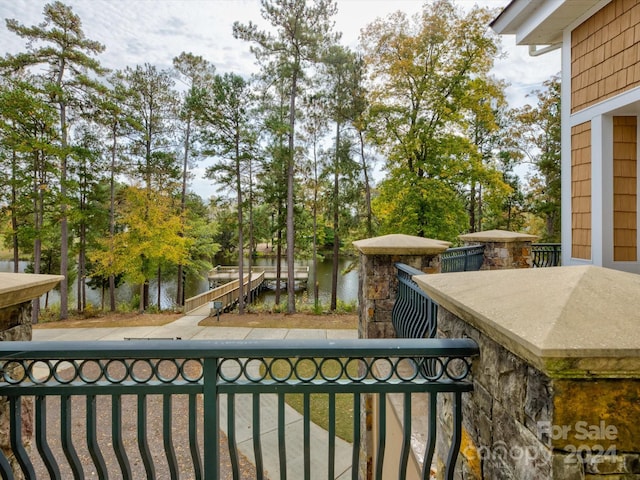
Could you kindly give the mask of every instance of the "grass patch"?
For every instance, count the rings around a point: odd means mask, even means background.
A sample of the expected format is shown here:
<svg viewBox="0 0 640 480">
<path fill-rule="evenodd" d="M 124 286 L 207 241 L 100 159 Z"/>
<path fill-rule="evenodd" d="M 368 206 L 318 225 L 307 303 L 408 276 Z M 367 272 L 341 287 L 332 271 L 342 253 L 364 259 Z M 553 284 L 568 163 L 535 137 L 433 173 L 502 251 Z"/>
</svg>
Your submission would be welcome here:
<svg viewBox="0 0 640 480">
<path fill-rule="evenodd" d="M 334 314 L 342 315 L 345 314 L 352 314 L 356 313 L 358 308 L 357 301 L 347 302 L 338 299 L 336 303 L 336 309 L 331 312 L 329 304 L 324 304 L 320 301 L 317 305 L 313 302 L 309 300 L 305 291 L 301 299 L 296 300 L 296 312 L 313 315 Z M 268 303 L 257 301 L 246 306 L 246 311 L 253 313 L 285 313 L 287 309 L 287 295 L 282 295 L 280 304 Z"/>
<path fill-rule="evenodd" d="M 353 394 L 335 394 L 335 427 L 336 435 L 349 443 L 353 443 Z M 329 394 L 310 394 L 310 407 L 311 421 L 325 430 L 329 430 Z M 317 374 L 314 363 L 320 363 L 320 358 L 313 362 L 309 360 L 300 361 L 292 357 L 291 362 L 299 361 L 296 370 L 299 376 L 305 378 L 310 378 Z M 286 378 L 290 373 L 291 368 L 289 362 L 282 360 L 277 360 L 271 363 L 271 373 L 278 378 Z M 333 378 L 339 376 L 346 379 L 346 375 L 342 372 L 342 368 L 337 361 L 324 361 L 323 372 L 327 378 Z M 304 410 L 304 394 L 285 394 L 285 402 L 301 414 Z M 353 377 L 357 376 L 357 362 L 351 362 L 348 366 L 348 373 Z M 265 366 L 261 366 L 261 375 L 265 372 Z"/>
<path fill-rule="evenodd" d="M 95 313 L 91 316 L 71 313 L 69 318 L 65 320 L 59 320 L 54 308 L 50 315 L 46 311 L 40 315 L 39 323 L 32 327 L 38 329 L 63 328 L 81 328 L 122 327 L 153 326 L 161 326 L 174 321 L 181 317 L 183 314 L 169 313 L 148 313 L 140 314 L 131 312 L 123 313 Z"/>
<path fill-rule="evenodd" d="M 200 326 L 227 327 L 268 328 L 309 329 L 357 329 L 358 323 L 358 316 L 355 314 L 329 314 L 317 315 L 305 313 L 285 314 L 287 313 L 270 313 L 266 312 L 256 313 L 247 313 L 238 316 L 237 312 L 230 312 L 228 313 L 221 313 L 219 322 L 215 316 L 206 318 L 199 323 Z"/>
</svg>

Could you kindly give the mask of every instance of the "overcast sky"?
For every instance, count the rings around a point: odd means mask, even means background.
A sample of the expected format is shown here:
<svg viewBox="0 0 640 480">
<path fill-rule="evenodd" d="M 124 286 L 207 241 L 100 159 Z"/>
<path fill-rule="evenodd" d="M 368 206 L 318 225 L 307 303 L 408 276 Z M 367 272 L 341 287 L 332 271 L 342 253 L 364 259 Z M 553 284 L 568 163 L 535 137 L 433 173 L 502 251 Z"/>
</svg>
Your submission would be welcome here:
<svg viewBox="0 0 640 480">
<path fill-rule="evenodd" d="M 80 16 L 86 36 L 105 44 L 106 50 L 98 58 L 106 68 L 118 69 L 148 62 L 162 68 L 170 67 L 174 57 L 185 51 L 200 55 L 214 64 L 219 72 L 231 72 L 249 74 L 255 72 L 254 57 L 250 52 L 248 43 L 232 38 L 232 23 L 237 20 L 246 23 L 251 20 L 265 27 L 265 21 L 260 17 L 260 0 L 63 0 Z M 517 47 L 512 36 L 501 38 L 506 57 L 496 61 L 493 75 L 509 83 L 507 94 L 511 106 L 520 106 L 529 101 L 526 95 L 560 70 L 560 56 L 558 51 L 535 58 L 529 57 L 527 47 Z M 337 0 L 338 10 L 335 28 L 343 33 L 343 43 L 356 48 L 360 30 L 376 18 L 398 10 L 412 14 L 419 11 L 425 2 L 413 0 Z M 48 2 L 40 0 L 0 0 L 0 18 L 14 18 L 26 25 L 41 23 L 43 6 Z M 24 49 L 24 41 L 7 30 L 3 20 L 0 26 L 0 42 L 2 53 L 15 53 Z M 508 4 L 510 0 L 456 0 L 455 3 L 465 8 L 478 4 L 499 10 Z M 199 191 L 203 186 L 198 179 L 193 186 Z"/>
</svg>

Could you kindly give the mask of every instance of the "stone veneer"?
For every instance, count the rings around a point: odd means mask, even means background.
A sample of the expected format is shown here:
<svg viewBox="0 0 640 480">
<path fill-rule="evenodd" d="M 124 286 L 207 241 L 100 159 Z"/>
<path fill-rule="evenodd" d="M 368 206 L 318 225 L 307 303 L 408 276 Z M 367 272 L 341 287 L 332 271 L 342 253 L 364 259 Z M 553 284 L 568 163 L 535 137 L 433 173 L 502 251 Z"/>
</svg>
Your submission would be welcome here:
<svg viewBox="0 0 640 480">
<path fill-rule="evenodd" d="M 31 313 L 32 309 L 32 301 L 56 286 L 63 277 L 56 275 L 41 275 L 0 273 L 0 341 L 27 341 L 32 339 Z M 11 452 L 9 434 L 10 411 L 9 402 L 4 398 L 0 398 L 0 446 L 15 472 L 21 471 L 16 459 Z M 22 427 L 22 438 L 26 440 L 26 447 L 29 447 L 33 431 L 33 408 L 31 399 L 25 398 L 22 401 L 23 422 Z M 18 473 L 15 478 L 22 478 Z"/>
<path fill-rule="evenodd" d="M 396 263 L 403 263 L 427 273 L 440 273 L 440 254 L 448 249 L 451 244 L 445 241 L 435 240 L 401 234 L 393 234 L 384 236 L 352 242 L 360 253 L 358 298 L 359 304 L 359 338 L 395 338 L 395 333 L 391 320 L 391 314 L 396 297 L 398 285 Z"/>
<path fill-rule="evenodd" d="M 417 276 L 415 280 L 439 305 L 438 324 L 439 336 L 452 338 L 471 337 L 480 345 L 480 356 L 473 364 L 474 391 L 463 397 L 463 431 L 461 451 L 457 466 L 457 477 L 465 479 L 492 479 L 640 480 L 640 336 L 638 327 L 640 307 L 640 276 L 591 266 L 489 272 L 472 272 Z M 436 459 L 440 479 L 451 436 L 451 418 L 445 413 L 440 413 Z M 439 411 L 450 412 L 450 396 L 440 395 Z"/>
<path fill-rule="evenodd" d="M 491 230 L 487 231 L 460 235 L 458 238 L 464 242 L 465 246 L 485 245 L 483 264 L 481 270 L 495 270 L 521 268 L 532 268 L 532 260 L 531 243 L 539 238 L 536 236 L 532 235 L 501 230 Z"/>
<path fill-rule="evenodd" d="M 395 264 L 399 262 L 409 265 L 426 273 L 440 273 L 440 254 L 452 245 L 448 242 L 400 234 L 393 234 L 354 242 L 354 246 L 360 252 L 358 297 L 359 303 L 359 338 L 396 338 L 391 319 L 391 315 L 397 292 L 397 271 Z M 362 430 L 359 478 L 366 479 L 372 478 L 373 447 L 374 441 L 373 422 L 375 405 L 371 395 L 364 395 L 363 399 L 361 423 L 367 427 Z"/>
</svg>

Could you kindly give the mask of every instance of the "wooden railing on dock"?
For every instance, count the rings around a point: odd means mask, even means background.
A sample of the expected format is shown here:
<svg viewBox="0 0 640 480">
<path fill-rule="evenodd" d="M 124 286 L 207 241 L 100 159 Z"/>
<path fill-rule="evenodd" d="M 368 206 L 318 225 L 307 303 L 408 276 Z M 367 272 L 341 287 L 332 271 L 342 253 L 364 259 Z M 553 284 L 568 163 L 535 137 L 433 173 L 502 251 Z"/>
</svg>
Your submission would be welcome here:
<svg viewBox="0 0 640 480">
<path fill-rule="evenodd" d="M 210 302 L 215 301 L 223 302 L 222 308 L 225 309 L 229 308 L 239 301 L 239 280 L 235 280 L 191 298 L 185 300 L 184 312 L 188 313 Z M 244 286 L 243 291 L 245 295 L 259 288 L 264 281 L 264 272 L 253 274 L 252 275 L 250 288 L 247 288 L 249 281 L 249 275 L 245 275 L 243 283 Z"/>
<path fill-rule="evenodd" d="M 238 274 L 238 266 L 226 266 L 218 265 L 207 274 L 210 281 L 224 281 L 237 278 Z M 276 280 L 276 276 L 277 266 L 252 266 L 251 272 L 257 274 L 264 273 L 264 279 L 268 281 Z M 309 266 L 300 266 L 296 265 L 294 268 L 294 274 L 295 280 L 305 282 L 309 279 Z M 287 267 L 283 265 L 281 272 L 281 279 L 286 282 L 287 279 Z"/>
</svg>

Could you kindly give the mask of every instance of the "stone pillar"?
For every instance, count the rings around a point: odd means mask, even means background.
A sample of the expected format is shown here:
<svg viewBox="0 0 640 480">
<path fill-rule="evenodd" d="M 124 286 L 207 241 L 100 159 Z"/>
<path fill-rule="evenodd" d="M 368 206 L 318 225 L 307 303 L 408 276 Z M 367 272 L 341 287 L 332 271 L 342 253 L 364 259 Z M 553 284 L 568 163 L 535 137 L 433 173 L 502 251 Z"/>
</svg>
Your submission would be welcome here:
<svg viewBox="0 0 640 480">
<path fill-rule="evenodd" d="M 56 286 L 63 277 L 56 275 L 40 275 L 0 273 L 0 341 L 29 341 L 32 337 L 31 312 L 32 308 L 32 301 Z M 0 432 L 5 432 L 0 437 L 0 447 L 9 461 L 14 472 L 21 472 L 17 461 L 11 452 L 9 436 L 10 409 L 8 400 L 3 397 L 0 401 Z M 33 430 L 33 407 L 31 399 L 23 398 L 22 403 L 22 413 L 23 417 L 22 434 L 26 448 L 30 447 Z M 16 478 L 23 478 L 18 473 Z"/>
<path fill-rule="evenodd" d="M 484 245 L 484 260 L 481 270 L 494 270 L 524 268 L 532 268 L 532 256 L 531 243 L 539 238 L 533 235 L 499 230 L 491 230 L 489 231 L 473 233 L 458 236 L 466 246 Z"/>
<path fill-rule="evenodd" d="M 354 246 L 360 252 L 358 297 L 359 303 L 359 338 L 394 338 L 395 334 L 391 320 L 391 312 L 397 295 L 397 271 L 394 265 L 399 262 L 404 263 L 426 273 L 440 273 L 440 254 L 452 245 L 448 242 L 400 234 L 392 234 L 384 236 L 367 239 L 354 242 Z"/>
<path fill-rule="evenodd" d="M 391 314 L 397 293 L 397 271 L 394 263 L 404 263 L 427 273 L 440 273 L 440 254 L 451 246 L 448 242 L 400 234 L 393 234 L 354 242 L 354 246 L 360 252 L 358 297 L 359 303 L 359 338 L 396 338 L 391 319 Z M 359 478 L 363 480 L 372 478 L 373 454 L 373 433 L 374 403 L 371 395 L 363 395 L 361 424 L 367 426 L 361 430 L 361 447 L 359 471 Z"/>
<path fill-rule="evenodd" d="M 438 336 L 442 338 L 470 337 L 480 345 L 480 356 L 473 361 L 472 376 L 474 391 L 463 396 L 463 426 L 461 450 L 456 468 L 458 476 L 467 480 L 522 479 L 583 480 L 640 479 L 640 337 L 637 333 L 640 308 L 640 275 L 590 266 L 470 272 L 455 274 L 415 276 L 415 280 L 438 305 Z M 450 418 L 442 414 L 438 419 L 438 443 L 436 447 L 437 478 L 441 478 L 452 431 Z M 439 397 L 439 412 L 449 411 L 446 404 L 452 400 L 446 395 Z"/>
</svg>

